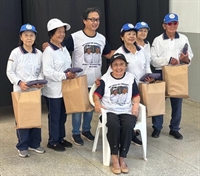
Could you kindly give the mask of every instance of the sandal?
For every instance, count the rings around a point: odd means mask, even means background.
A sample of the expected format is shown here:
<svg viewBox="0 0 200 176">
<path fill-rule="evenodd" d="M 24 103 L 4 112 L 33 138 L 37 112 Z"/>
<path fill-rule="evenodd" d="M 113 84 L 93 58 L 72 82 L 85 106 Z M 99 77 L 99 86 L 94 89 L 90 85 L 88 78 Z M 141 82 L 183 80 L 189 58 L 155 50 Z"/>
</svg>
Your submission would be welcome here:
<svg viewBox="0 0 200 176">
<path fill-rule="evenodd" d="M 126 164 L 123 168 L 121 165 L 121 172 L 125 174 L 127 174 L 129 171 L 128 166 Z"/>
<path fill-rule="evenodd" d="M 114 168 L 112 164 L 111 166 L 111 170 L 113 173 L 119 175 L 117 174 L 121 174 L 121 168 L 119 167 L 115 168 L 115 166 Z"/>
</svg>

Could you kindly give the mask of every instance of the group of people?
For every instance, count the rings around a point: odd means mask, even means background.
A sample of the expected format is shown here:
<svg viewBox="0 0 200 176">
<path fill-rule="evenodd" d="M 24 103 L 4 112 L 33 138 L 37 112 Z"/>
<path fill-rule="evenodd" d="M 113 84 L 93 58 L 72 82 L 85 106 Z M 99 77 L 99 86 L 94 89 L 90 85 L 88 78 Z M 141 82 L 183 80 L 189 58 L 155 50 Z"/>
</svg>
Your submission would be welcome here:
<svg viewBox="0 0 200 176">
<path fill-rule="evenodd" d="M 20 30 L 20 45 L 12 51 L 9 57 L 7 67 L 7 75 L 13 86 L 13 91 L 20 91 L 42 88 L 42 95 L 44 96 L 48 110 L 48 123 L 49 135 L 47 147 L 57 151 L 63 151 L 67 148 L 72 147 L 72 143 L 65 139 L 65 124 L 67 117 L 61 91 L 62 84 L 62 80 L 69 79 L 73 79 L 77 76 L 83 75 L 87 75 L 88 85 L 88 91 L 95 82 L 98 86 L 94 94 L 95 111 L 101 112 L 101 108 L 107 109 L 107 123 L 108 131 L 107 136 L 111 151 L 111 169 L 113 173 L 117 174 L 130 172 L 125 161 L 131 142 L 142 146 L 142 142 L 136 137 L 136 133 L 133 129 L 137 120 L 139 109 L 140 98 L 138 88 L 139 79 L 146 73 L 151 73 L 150 63 L 155 67 L 156 72 L 161 72 L 161 66 L 170 64 L 175 65 L 181 63 L 189 64 L 193 56 L 187 37 L 177 32 L 178 22 L 178 16 L 172 13 L 165 16 L 163 23 L 164 33 L 154 39 L 152 46 L 146 40 L 148 32 L 150 29 L 147 23 L 143 22 L 138 22 L 135 26 L 131 23 L 127 23 L 123 25 L 120 31 L 120 37 L 122 44 L 117 50 L 112 50 L 104 36 L 96 31 L 98 29 L 100 20 L 100 11 L 96 8 L 87 8 L 84 12 L 82 17 L 84 28 L 72 34 L 64 40 L 66 33 L 70 28 L 70 25 L 56 18 L 51 19 L 47 24 L 47 29 L 50 41 L 43 44 L 43 53 L 35 48 L 35 41 L 37 33 L 36 28 L 30 24 L 23 25 Z M 32 128 L 30 129 L 17 129 L 18 144 L 16 146 L 21 157 L 26 157 L 30 156 L 29 149 L 39 153 L 45 153 L 44 148 L 40 146 L 41 140 L 41 128 Z M 83 137 L 89 141 L 93 141 L 94 137 L 91 132 L 91 124 L 93 112 L 72 113 L 72 141 L 77 145 L 84 145 Z M 180 128 L 182 99 L 176 98 L 171 98 L 172 110 L 172 119 L 170 123 L 170 134 L 177 139 L 182 139 L 182 135 L 178 132 Z M 153 129 L 152 137 L 156 138 L 159 137 L 163 122 L 163 116 L 152 117 Z M 45 79 L 49 82 L 45 85 L 35 85 L 31 88 L 26 86 L 26 82 L 32 80 L 41 78 Z M 110 66 L 105 74 L 101 78 L 102 55 L 110 60 Z M 71 72 L 63 72 L 70 67 L 78 67 L 84 70 L 78 74 Z M 181 53 L 181 48 L 188 42 L 189 48 L 186 54 Z M 149 77 L 145 81 L 150 83 L 155 80 Z M 178 51 L 179 55 L 169 55 L 174 51 Z M 93 58 L 88 57 L 93 50 Z M 97 56 L 94 56 L 95 52 Z"/>
</svg>

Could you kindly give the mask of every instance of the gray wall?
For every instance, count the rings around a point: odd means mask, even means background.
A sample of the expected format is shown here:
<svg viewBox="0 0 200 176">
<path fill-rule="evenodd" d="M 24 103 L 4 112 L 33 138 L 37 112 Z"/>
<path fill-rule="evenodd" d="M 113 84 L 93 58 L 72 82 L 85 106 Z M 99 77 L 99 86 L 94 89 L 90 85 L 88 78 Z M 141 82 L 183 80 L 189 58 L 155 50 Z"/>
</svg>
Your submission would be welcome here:
<svg viewBox="0 0 200 176">
<path fill-rule="evenodd" d="M 192 60 L 191 65 L 189 67 L 189 91 L 190 99 L 192 100 L 200 103 L 200 34 L 194 33 L 186 33 L 180 32 L 188 37 L 192 50 L 194 54 L 194 56 Z"/>
</svg>

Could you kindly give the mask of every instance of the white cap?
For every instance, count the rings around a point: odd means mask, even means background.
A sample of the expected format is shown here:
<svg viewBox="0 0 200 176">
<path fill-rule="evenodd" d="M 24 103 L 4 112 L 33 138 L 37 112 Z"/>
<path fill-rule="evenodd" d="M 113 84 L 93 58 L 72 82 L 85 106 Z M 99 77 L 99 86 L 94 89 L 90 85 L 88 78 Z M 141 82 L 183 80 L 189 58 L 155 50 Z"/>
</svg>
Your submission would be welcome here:
<svg viewBox="0 0 200 176">
<path fill-rule="evenodd" d="M 47 30 L 50 31 L 57 28 L 61 27 L 66 26 L 66 31 L 70 29 L 71 27 L 68 23 L 64 23 L 60 20 L 56 18 L 54 18 L 50 20 L 49 21 L 47 24 Z"/>
</svg>

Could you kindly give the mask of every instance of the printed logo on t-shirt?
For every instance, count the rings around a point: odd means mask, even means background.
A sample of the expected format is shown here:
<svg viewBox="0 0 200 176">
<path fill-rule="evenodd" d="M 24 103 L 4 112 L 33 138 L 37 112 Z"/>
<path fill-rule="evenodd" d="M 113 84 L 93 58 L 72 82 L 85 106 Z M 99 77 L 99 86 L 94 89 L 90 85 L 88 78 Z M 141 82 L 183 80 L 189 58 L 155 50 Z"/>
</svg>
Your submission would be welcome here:
<svg viewBox="0 0 200 176">
<path fill-rule="evenodd" d="M 96 66 L 101 64 L 101 48 L 99 47 L 101 46 L 88 44 L 84 46 L 84 65 L 86 64 L 92 66 L 96 67 Z"/>
<path fill-rule="evenodd" d="M 110 89 L 110 99 L 111 103 L 120 105 L 121 106 L 126 103 L 127 98 L 128 94 L 128 86 L 122 85 L 118 85 L 120 86 L 113 85 L 115 86 L 111 86 Z"/>
</svg>

